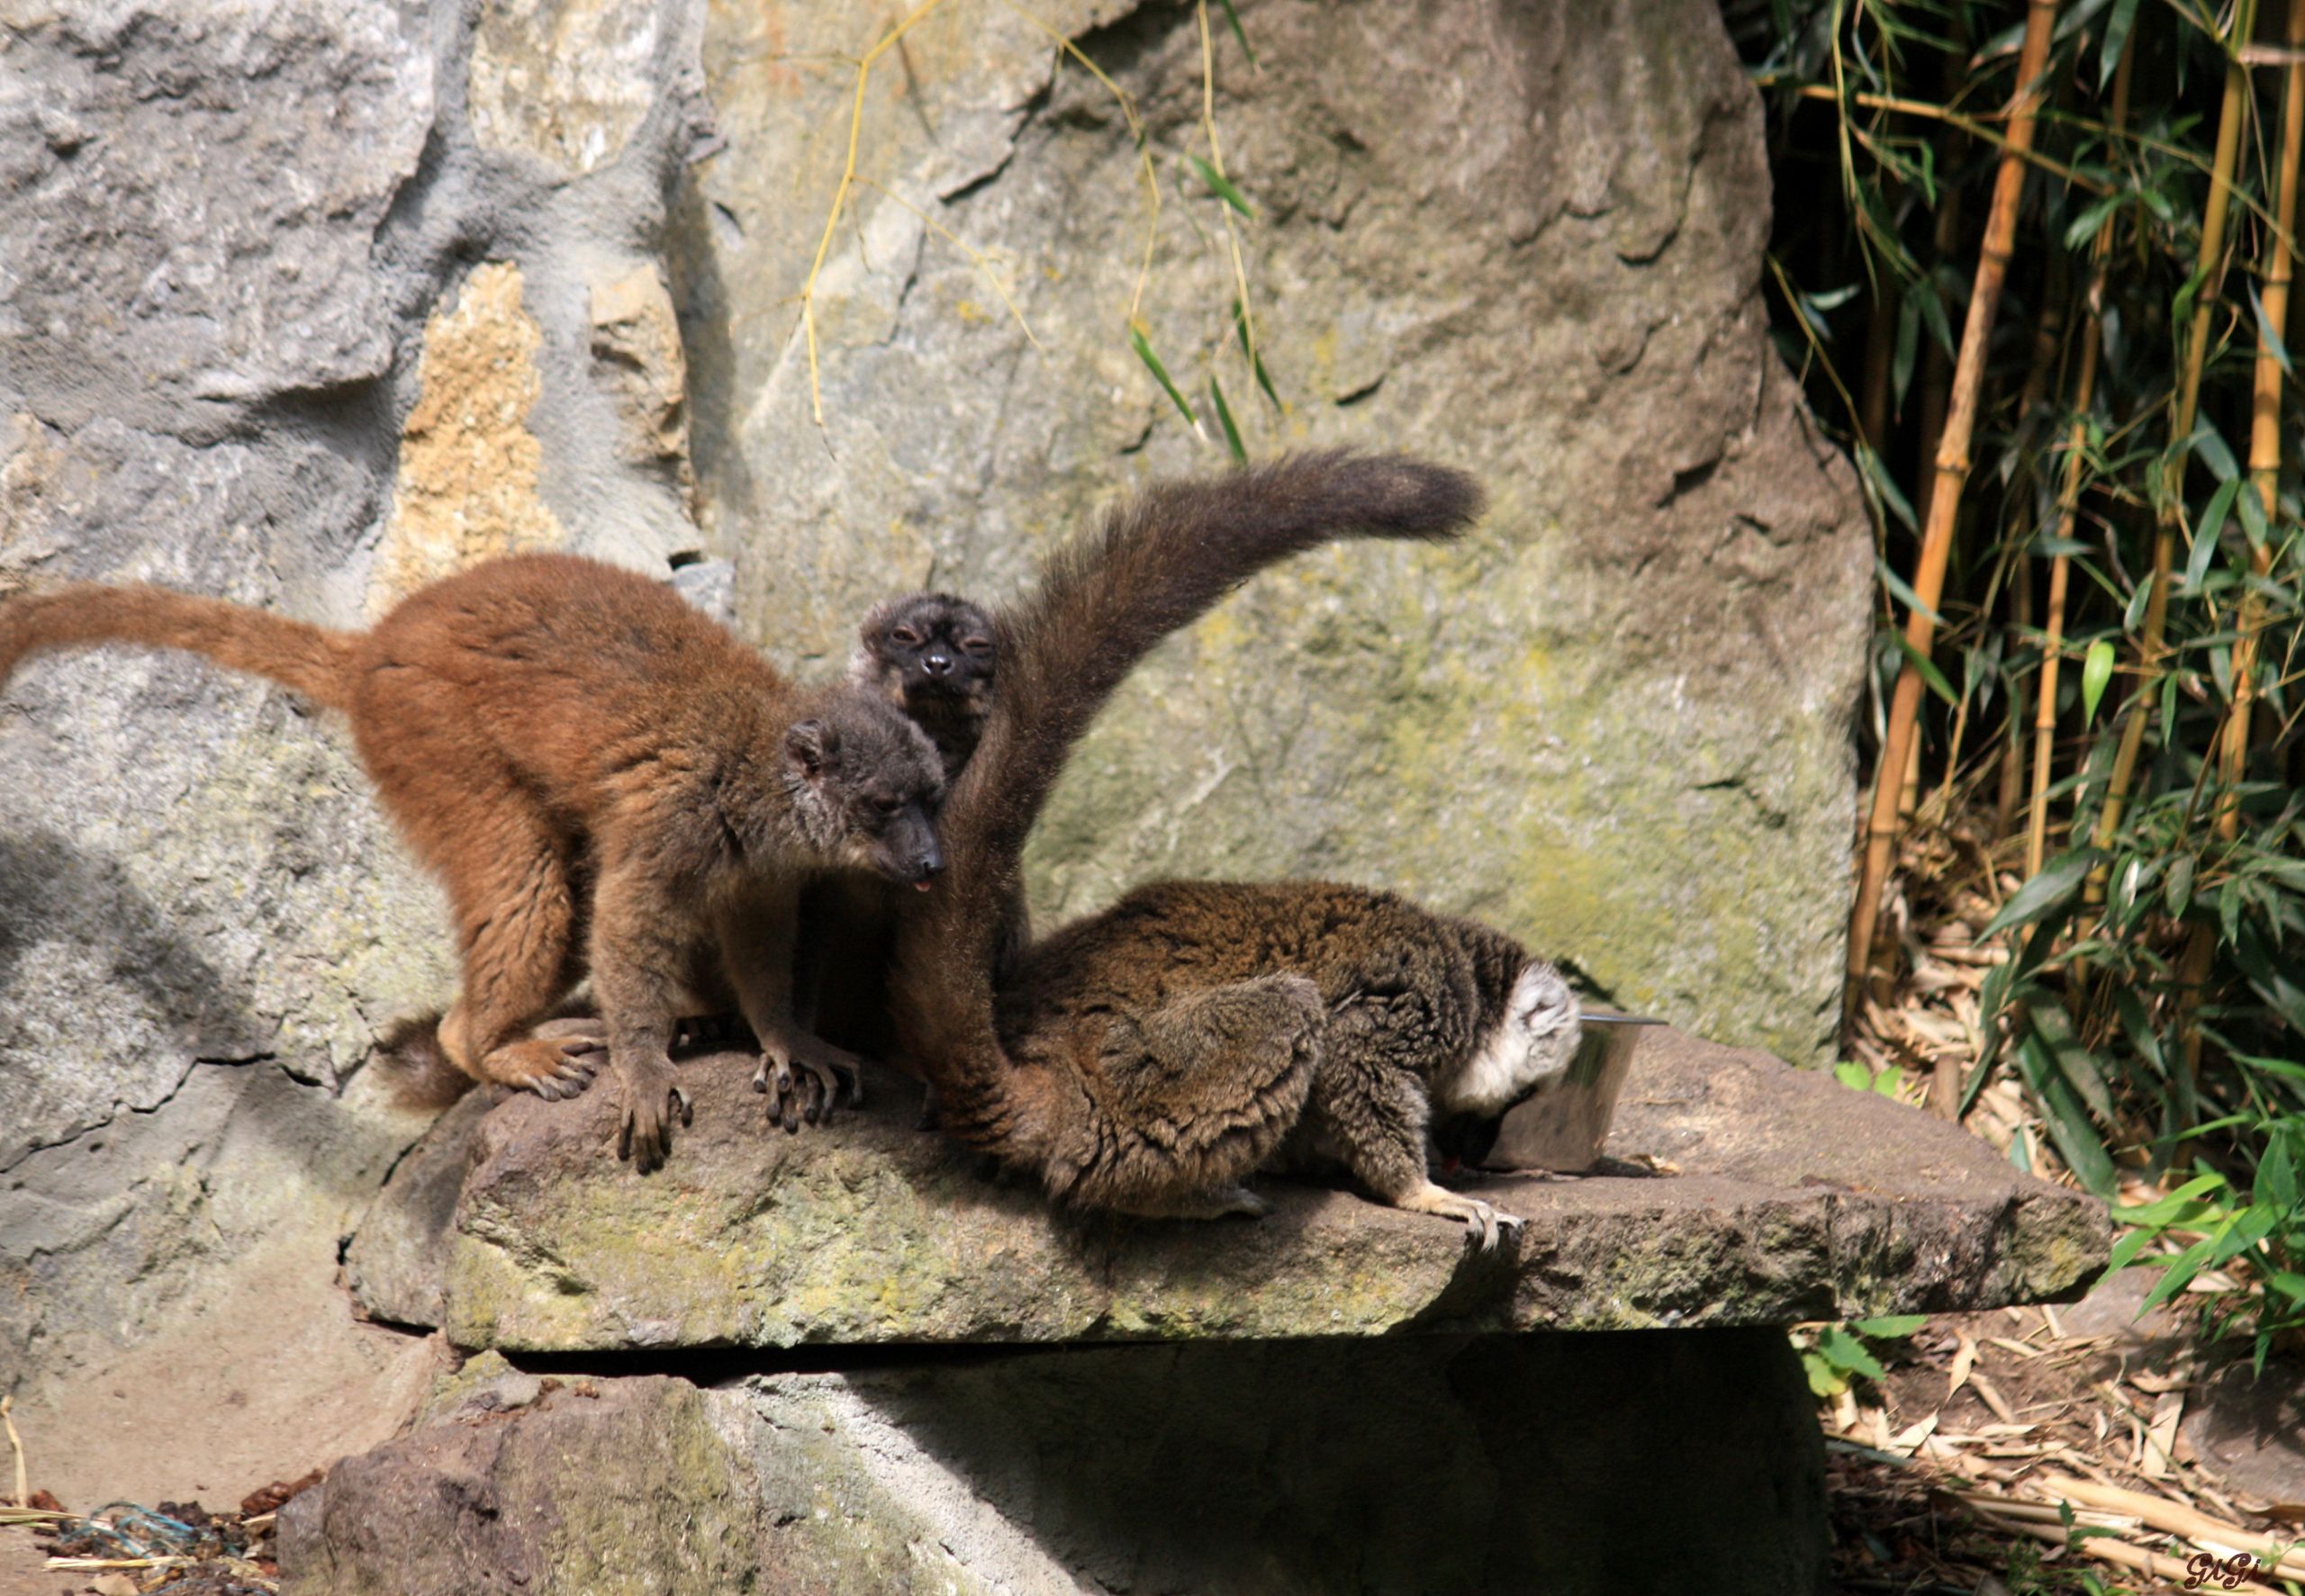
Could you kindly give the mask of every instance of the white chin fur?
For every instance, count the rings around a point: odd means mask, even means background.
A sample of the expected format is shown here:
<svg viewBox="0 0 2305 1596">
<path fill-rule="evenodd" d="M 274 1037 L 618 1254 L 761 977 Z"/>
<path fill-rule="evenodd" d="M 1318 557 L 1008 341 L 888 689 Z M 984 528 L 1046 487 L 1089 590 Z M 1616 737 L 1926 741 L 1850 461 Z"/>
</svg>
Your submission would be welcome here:
<svg viewBox="0 0 2305 1596">
<path fill-rule="evenodd" d="M 1474 1055 L 1449 1087 L 1445 1106 L 1449 1112 L 1496 1114 L 1527 1093 L 1532 1086 L 1564 1073 L 1573 1056 L 1578 1041 L 1579 1007 L 1575 995 L 1553 967 L 1539 960 L 1525 966 L 1513 990 L 1504 1016 L 1482 1040 Z"/>
</svg>

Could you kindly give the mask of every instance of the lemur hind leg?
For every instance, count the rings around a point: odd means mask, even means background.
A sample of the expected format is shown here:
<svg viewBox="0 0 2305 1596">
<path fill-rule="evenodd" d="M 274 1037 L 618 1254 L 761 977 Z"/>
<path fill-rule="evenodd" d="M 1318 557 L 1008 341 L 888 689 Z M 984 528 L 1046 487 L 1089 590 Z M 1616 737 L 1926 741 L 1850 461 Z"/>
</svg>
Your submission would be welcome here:
<svg viewBox="0 0 2305 1596">
<path fill-rule="evenodd" d="M 1263 1204 L 1238 1185 L 1272 1152 L 1300 1115 L 1319 1053 L 1323 1011 L 1315 987 L 1301 976 L 1282 974 L 1174 996 L 1152 1013 L 1114 1022 L 1098 1060 L 1111 1134 L 1101 1137 L 1071 1184 L 1078 1195 L 1095 1204 L 1136 1214 L 1202 1218 L 1262 1212 Z"/>
<path fill-rule="evenodd" d="M 584 1039 L 543 1034 L 537 1025 L 574 982 L 577 904 L 565 858 L 541 813 L 530 809 L 510 787 L 486 794 L 467 810 L 474 827 L 462 846 L 436 857 L 456 915 L 462 960 L 462 989 L 439 1026 L 441 1048 L 456 1066 L 479 1079 L 536 1092 L 548 1098 L 574 1096 L 586 1088 L 604 1059 L 598 1048 Z"/>
</svg>

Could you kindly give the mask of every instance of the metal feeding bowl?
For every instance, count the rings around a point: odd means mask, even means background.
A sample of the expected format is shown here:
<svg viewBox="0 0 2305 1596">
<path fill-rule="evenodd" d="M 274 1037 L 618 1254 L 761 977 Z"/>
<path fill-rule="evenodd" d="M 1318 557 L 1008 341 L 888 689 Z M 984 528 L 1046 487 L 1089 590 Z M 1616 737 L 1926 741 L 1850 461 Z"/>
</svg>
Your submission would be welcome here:
<svg viewBox="0 0 2305 1596">
<path fill-rule="evenodd" d="M 1636 1050 L 1641 1028 L 1664 1023 L 1658 1020 L 1587 1009 L 1580 1016 L 1578 1046 L 1566 1070 L 1541 1082 L 1499 1117 L 1457 1116 L 1434 1126 L 1433 1140 L 1445 1163 L 1491 1169 L 1533 1169 L 1564 1174 L 1589 1172 L 1600 1159 L 1619 1095 Z"/>
</svg>

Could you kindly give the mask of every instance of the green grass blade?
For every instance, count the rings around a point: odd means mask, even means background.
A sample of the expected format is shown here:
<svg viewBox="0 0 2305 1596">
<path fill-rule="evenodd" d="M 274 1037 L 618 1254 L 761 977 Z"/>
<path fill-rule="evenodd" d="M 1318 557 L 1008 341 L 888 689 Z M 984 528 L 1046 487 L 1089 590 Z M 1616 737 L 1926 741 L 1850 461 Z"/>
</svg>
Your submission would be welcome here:
<svg viewBox="0 0 2305 1596">
<path fill-rule="evenodd" d="M 1234 0 L 1220 0 L 1230 27 L 1252 68 L 1259 65 L 1255 53 L 1247 38 L 1240 22 Z M 2132 10 L 2136 0 L 2129 0 Z"/>
<path fill-rule="evenodd" d="M 1248 455 L 1216 377 L 1212 373 L 1209 381 L 1212 401 L 1230 453 L 1237 463 L 1246 464 Z"/>
<path fill-rule="evenodd" d="M 1243 217 L 1254 220 L 1255 211 L 1238 189 L 1209 163 L 1198 156 L 1188 154 L 1187 160 L 1208 188 Z"/>
<path fill-rule="evenodd" d="M 1133 348 L 1188 423 L 1198 430 L 1200 425 L 1192 409 L 1151 347 L 1142 329 L 1132 326 L 1129 336 Z"/>
<path fill-rule="evenodd" d="M 1276 390 L 1267 373 L 1260 349 L 1252 347 L 1247 319 L 1243 303 L 1237 297 L 1233 303 L 1233 313 L 1237 338 L 1244 355 L 1251 365 L 1256 383 L 1277 410 L 1283 408 Z"/>
</svg>

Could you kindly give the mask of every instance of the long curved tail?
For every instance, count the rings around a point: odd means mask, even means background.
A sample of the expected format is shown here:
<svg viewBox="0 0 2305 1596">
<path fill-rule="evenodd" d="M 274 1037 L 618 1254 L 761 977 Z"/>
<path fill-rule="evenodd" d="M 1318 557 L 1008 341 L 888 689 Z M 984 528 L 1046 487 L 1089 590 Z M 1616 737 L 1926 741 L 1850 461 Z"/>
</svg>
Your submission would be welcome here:
<svg viewBox="0 0 2305 1596">
<path fill-rule="evenodd" d="M 1437 541 L 1457 536 L 1480 514 L 1485 496 L 1469 474 L 1402 455 L 1330 451 L 1305 454 L 1222 476 L 1157 485 L 1109 514 L 1099 534 L 1075 540 L 1049 561 L 1034 592 L 997 617 L 1000 676 L 982 739 L 948 797 L 938 823 L 948 870 L 933 893 L 904 901 L 890 987 L 901 1048 L 921 1064 L 938 1091 L 940 1123 L 964 1143 L 1030 1159 L 1058 1130 L 1047 1122 L 1106 1113 L 1074 1085 L 1031 1078 L 1006 1059 L 994 1030 L 992 975 L 1002 905 L 1017 877 L 1023 847 L 1072 749 L 1124 678 L 1161 640 L 1201 615 L 1246 578 L 1297 552 L 1348 537 Z M 1063 1126 L 1062 1140 L 1077 1142 L 1078 1126 Z"/>
<path fill-rule="evenodd" d="M 142 585 L 113 586 L 79 583 L 29 593 L 0 604 L 0 688 L 26 655 L 49 649 L 112 641 L 199 652 L 226 666 L 271 678 L 326 707 L 344 708 L 349 693 L 357 645 L 357 636 L 295 621 L 234 603 Z"/>
</svg>

